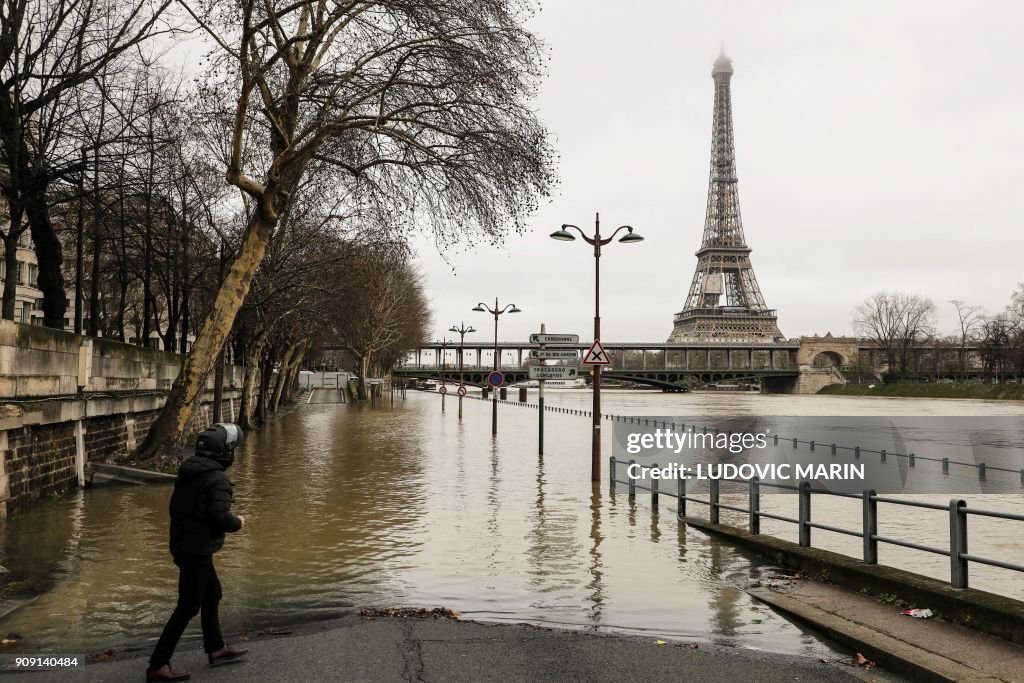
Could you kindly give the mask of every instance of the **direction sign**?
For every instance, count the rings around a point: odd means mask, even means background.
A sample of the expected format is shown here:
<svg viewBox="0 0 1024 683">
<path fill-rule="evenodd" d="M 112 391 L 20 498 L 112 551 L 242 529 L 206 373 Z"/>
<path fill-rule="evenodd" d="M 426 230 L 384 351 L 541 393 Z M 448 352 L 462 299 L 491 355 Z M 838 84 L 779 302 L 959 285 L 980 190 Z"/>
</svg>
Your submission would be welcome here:
<svg viewBox="0 0 1024 683">
<path fill-rule="evenodd" d="M 530 352 L 530 357 L 536 359 L 578 359 L 578 351 L 575 349 L 532 349 Z"/>
<path fill-rule="evenodd" d="M 487 381 L 489 385 L 496 388 L 502 386 L 504 383 L 504 374 L 496 370 L 489 373 L 487 377 Z"/>
<path fill-rule="evenodd" d="M 529 367 L 529 379 L 540 380 L 569 380 L 578 378 L 578 368 L 571 366 L 553 365 L 549 366 L 539 365 Z"/>
<path fill-rule="evenodd" d="M 579 341 L 579 335 L 573 334 L 551 334 L 542 333 L 538 334 L 531 334 L 530 339 L 530 343 L 539 344 L 577 344 Z"/>
<path fill-rule="evenodd" d="M 447 389 L 445 385 L 442 385 L 442 386 L 438 388 L 438 393 L 442 395 L 443 395 L 447 393 Z"/>
<path fill-rule="evenodd" d="M 461 397 L 462 397 L 466 396 L 467 392 L 467 390 L 465 386 L 459 386 L 457 390 L 457 394 Z"/>
<path fill-rule="evenodd" d="M 610 357 L 598 339 L 595 340 L 583 358 L 582 363 L 590 365 L 611 365 Z"/>
</svg>

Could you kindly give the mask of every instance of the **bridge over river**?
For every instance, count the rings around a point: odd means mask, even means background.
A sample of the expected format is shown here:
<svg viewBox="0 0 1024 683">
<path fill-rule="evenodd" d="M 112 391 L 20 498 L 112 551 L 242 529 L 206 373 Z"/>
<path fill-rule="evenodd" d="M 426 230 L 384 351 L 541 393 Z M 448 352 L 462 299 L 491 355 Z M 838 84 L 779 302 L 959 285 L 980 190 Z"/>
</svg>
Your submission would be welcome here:
<svg viewBox="0 0 1024 683">
<path fill-rule="evenodd" d="M 841 371 L 862 363 L 863 351 L 869 359 L 876 350 L 869 342 L 853 338 L 807 337 L 771 343 L 760 342 L 696 340 L 678 343 L 602 342 L 613 362 L 601 372 L 605 379 L 643 384 L 676 391 L 722 382 L 758 381 L 765 393 L 814 393 L 827 384 L 845 381 Z M 511 384 L 528 381 L 528 366 L 542 362 L 530 357 L 530 351 L 540 348 L 537 344 L 511 341 L 467 342 L 460 348 L 459 343 L 427 343 L 412 351 L 394 371 L 395 376 L 441 380 L 485 387 L 487 373 L 493 369 L 496 352 L 499 367 L 507 376 L 507 382 Z M 577 350 L 581 357 L 589 347 L 590 341 L 557 347 Z"/>
</svg>

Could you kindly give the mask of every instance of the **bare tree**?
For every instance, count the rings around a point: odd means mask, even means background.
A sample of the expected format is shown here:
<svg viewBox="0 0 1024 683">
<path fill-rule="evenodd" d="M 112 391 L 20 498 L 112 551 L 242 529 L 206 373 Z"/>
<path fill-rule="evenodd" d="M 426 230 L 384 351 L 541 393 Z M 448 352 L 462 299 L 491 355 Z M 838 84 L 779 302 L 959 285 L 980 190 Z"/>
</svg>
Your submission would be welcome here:
<svg viewBox="0 0 1024 683">
<path fill-rule="evenodd" d="M 161 28 L 158 23 L 172 0 L 129 0 L 125 2 L 98 0 L 84 3 L 77 0 L 2 0 L 0 19 L 0 162 L 9 172 L 0 176 L 0 191 L 9 206 L 10 224 L 3 236 L 8 255 L 12 244 L 28 226 L 35 244 L 39 267 L 38 285 L 43 294 L 44 325 L 62 328 L 67 304 L 62 269 L 62 246 L 51 219 L 49 202 L 52 185 L 82 173 L 85 164 L 81 150 L 85 143 L 75 124 L 81 119 L 75 90 L 92 80 L 128 51 L 139 46 Z M 5 292 L 4 317 L 13 317 L 13 295 Z"/>
<path fill-rule="evenodd" d="M 527 103 L 541 70 L 541 52 L 535 39 L 521 24 L 528 17 L 521 3 L 510 0 L 351 0 L 327 4 L 310 0 L 196 0 L 183 6 L 219 47 L 202 99 L 210 108 L 208 120 L 223 122 L 231 132 L 219 145 L 225 154 L 225 179 L 247 196 L 252 211 L 241 245 L 162 412 L 136 456 L 175 456 L 205 381 L 245 299 L 280 218 L 310 164 L 324 164 L 342 186 L 357 178 L 363 193 L 391 223 L 414 222 L 434 231 L 442 244 L 462 236 L 498 241 L 510 226 L 518 227 L 553 181 L 547 135 Z"/>
<path fill-rule="evenodd" d="M 856 309 L 854 325 L 858 333 L 868 337 L 874 341 L 882 351 L 891 375 L 897 375 L 908 372 L 914 347 L 931 334 L 934 328 L 935 304 L 922 295 L 881 291 L 870 297 Z"/>
<path fill-rule="evenodd" d="M 962 381 L 966 373 L 967 347 L 969 342 L 976 340 L 977 332 L 983 324 L 983 310 L 981 306 L 967 305 L 964 301 L 955 299 L 948 302 L 954 306 L 957 312 L 959 325 L 958 338 L 959 345 L 958 360 L 960 378 Z"/>
</svg>

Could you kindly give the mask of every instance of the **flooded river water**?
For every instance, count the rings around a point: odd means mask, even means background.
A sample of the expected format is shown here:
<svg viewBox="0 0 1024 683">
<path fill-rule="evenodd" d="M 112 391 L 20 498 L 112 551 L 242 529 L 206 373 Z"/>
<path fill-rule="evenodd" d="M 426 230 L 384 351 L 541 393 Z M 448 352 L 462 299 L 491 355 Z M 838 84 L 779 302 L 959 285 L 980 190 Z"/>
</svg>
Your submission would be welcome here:
<svg viewBox="0 0 1024 683">
<path fill-rule="evenodd" d="M 230 472 L 236 486 L 236 507 L 249 521 L 217 557 L 226 595 L 221 614 L 226 630 L 235 631 L 330 616 L 363 606 L 445 606 L 474 619 L 551 624 L 717 642 L 811 656 L 829 654 L 828 646 L 751 599 L 742 589 L 773 572 L 728 546 L 678 524 L 665 497 L 660 514 L 651 515 L 650 499 L 609 495 L 606 483 L 595 489 L 589 483 L 590 423 L 585 417 L 548 413 L 545 457 L 536 455 L 536 410 L 501 405 L 499 436 L 491 439 L 489 404 L 467 399 L 461 424 L 451 396 L 442 416 L 439 395 L 411 392 L 392 407 L 386 398 L 375 407 L 340 404 L 305 404 L 249 437 Z M 32 580 L 41 596 L 0 623 L 0 631 L 21 633 L 23 651 L 90 652 L 155 637 L 173 604 L 176 574 L 166 549 L 168 486 L 103 488 L 36 505 L 0 522 L 3 561 L 17 578 Z M 1019 403 L 605 391 L 605 412 L 642 415 L 875 415 L 1024 415 Z M 942 545 L 948 519 L 923 513 L 881 520 L 880 532 Z M 1020 560 L 1024 547 L 1019 529 L 971 535 L 971 552 Z M 881 562 L 948 579 L 948 559 L 886 547 Z M 1024 598 L 1024 576 L 972 566 L 972 586 Z M 550 392 L 548 404 L 589 409 L 589 391 Z M 860 541 L 821 533 L 814 544 L 857 555 Z M 1011 495 L 971 501 L 1021 511 L 1024 497 Z M 764 508 L 795 512 L 793 496 L 765 496 Z M 796 530 L 764 520 L 761 531 L 793 539 Z M 839 500 L 833 509 L 815 507 L 816 519 L 850 514 Z"/>
</svg>

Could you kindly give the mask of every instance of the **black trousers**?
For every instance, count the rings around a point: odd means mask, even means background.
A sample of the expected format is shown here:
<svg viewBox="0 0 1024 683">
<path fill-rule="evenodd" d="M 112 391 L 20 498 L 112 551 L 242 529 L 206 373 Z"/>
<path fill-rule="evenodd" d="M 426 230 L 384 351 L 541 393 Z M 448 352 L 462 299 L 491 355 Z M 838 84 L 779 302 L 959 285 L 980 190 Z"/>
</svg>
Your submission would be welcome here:
<svg viewBox="0 0 1024 683">
<path fill-rule="evenodd" d="M 174 562 L 179 568 L 178 597 L 177 604 L 158 641 L 150 659 L 150 667 L 156 669 L 168 664 L 183 633 L 191 619 L 201 612 L 201 621 L 205 652 L 210 653 L 222 649 L 224 644 L 219 624 L 218 606 L 222 596 L 222 589 L 214 567 L 212 555 L 187 556 L 179 555 L 174 557 Z"/>
</svg>

